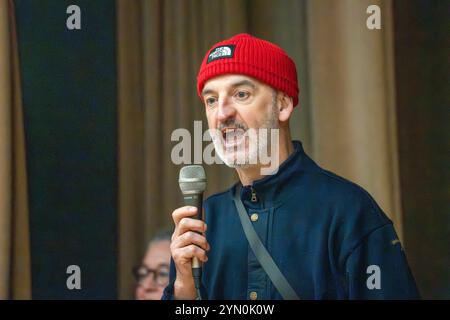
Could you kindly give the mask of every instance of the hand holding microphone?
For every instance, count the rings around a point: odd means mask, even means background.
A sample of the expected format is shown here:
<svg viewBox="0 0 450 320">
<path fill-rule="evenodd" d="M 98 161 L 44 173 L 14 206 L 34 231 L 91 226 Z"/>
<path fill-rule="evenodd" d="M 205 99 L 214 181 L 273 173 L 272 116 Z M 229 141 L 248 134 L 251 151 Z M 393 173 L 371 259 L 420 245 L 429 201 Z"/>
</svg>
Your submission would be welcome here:
<svg viewBox="0 0 450 320">
<path fill-rule="evenodd" d="M 172 215 L 175 225 L 175 229 L 172 237 L 171 248 L 171 252 L 175 265 L 177 274 L 174 289 L 174 296 L 178 299 L 195 299 L 199 294 L 200 281 L 201 277 L 202 263 L 207 261 L 206 253 L 210 248 L 204 235 L 206 229 L 206 225 L 202 220 L 202 207 L 203 193 L 206 187 L 206 178 L 204 170 L 202 166 L 195 165 L 183 167 L 180 171 L 179 182 L 180 186 L 186 206 L 177 209 L 173 211 Z"/>
</svg>

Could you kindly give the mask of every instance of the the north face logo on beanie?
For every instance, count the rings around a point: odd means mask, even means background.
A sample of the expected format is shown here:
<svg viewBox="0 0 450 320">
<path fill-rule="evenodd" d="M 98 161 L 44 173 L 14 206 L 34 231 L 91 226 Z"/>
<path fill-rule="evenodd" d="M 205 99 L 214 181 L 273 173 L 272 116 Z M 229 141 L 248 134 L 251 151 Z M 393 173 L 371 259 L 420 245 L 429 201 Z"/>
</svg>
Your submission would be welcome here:
<svg viewBox="0 0 450 320">
<path fill-rule="evenodd" d="M 214 48 L 211 52 L 208 57 L 207 63 L 209 63 L 215 60 L 226 58 L 232 58 L 234 53 L 235 46 L 233 45 L 224 45 L 226 46 L 221 46 Z"/>
</svg>

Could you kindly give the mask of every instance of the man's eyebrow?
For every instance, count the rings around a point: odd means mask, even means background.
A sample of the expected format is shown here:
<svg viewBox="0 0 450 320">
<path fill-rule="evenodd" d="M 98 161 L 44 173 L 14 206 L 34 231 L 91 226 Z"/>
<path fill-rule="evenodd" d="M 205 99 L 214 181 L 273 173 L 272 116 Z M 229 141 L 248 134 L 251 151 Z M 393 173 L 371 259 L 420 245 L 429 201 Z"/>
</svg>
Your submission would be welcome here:
<svg viewBox="0 0 450 320">
<path fill-rule="evenodd" d="M 234 88 L 241 86 L 249 86 L 254 89 L 256 88 L 256 86 L 252 81 L 246 80 L 242 80 L 235 83 L 231 84 L 231 87 Z M 201 92 L 202 96 L 206 95 L 207 94 L 212 93 L 215 91 L 211 89 L 206 89 Z"/>
<path fill-rule="evenodd" d="M 207 94 L 215 92 L 214 91 L 210 89 L 205 89 L 207 90 L 203 90 L 201 93 L 202 96 L 205 96 Z"/>
<path fill-rule="evenodd" d="M 244 85 L 252 87 L 254 90 L 256 87 L 256 86 L 252 81 L 246 80 L 241 80 L 243 81 L 239 81 L 231 85 L 233 87 L 246 86 Z"/>
</svg>

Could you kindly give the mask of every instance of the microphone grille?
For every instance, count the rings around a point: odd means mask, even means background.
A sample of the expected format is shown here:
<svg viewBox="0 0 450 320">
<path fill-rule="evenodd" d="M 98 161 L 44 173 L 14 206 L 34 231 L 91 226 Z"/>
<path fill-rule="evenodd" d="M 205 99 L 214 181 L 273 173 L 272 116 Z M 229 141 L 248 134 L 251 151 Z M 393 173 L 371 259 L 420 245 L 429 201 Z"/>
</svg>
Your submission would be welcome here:
<svg viewBox="0 0 450 320">
<path fill-rule="evenodd" d="M 206 188 L 206 175 L 204 169 L 201 165 L 191 165 L 182 167 L 179 173 L 179 185 L 182 192 L 203 192 Z"/>
</svg>

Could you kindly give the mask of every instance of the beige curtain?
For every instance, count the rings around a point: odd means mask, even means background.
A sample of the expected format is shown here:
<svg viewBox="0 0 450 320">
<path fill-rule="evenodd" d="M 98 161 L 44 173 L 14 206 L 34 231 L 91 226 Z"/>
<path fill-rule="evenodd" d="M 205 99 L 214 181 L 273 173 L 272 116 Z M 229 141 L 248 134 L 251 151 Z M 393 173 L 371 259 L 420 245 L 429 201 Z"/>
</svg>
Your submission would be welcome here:
<svg viewBox="0 0 450 320">
<path fill-rule="evenodd" d="M 401 221 L 398 200 L 392 68 L 390 36 L 390 2 L 379 2 L 383 9 L 383 30 L 368 32 L 365 26 L 367 1 L 307 1 L 287 0 L 280 3 L 269 0 L 213 0 L 209 1 L 143 0 L 135 1 L 117 0 L 118 37 L 119 143 L 119 298 L 133 298 L 133 286 L 131 269 L 142 257 L 148 239 L 161 227 L 171 225 L 171 211 L 182 204 L 177 181 L 179 166 L 174 165 L 170 159 L 171 149 L 177 143 L 170 140 L 172 131 L 177 128 L 185 128 L 193 132 L 193 120 L 203 120 L 203 131 L 207 127 L 202 106 L 196 95 L 195 80 L 199 65 L 207 49 L 216 42 L 240 32 L 248 32 L 279 44 L 292 56 L 298 66 L 300 85 L 300 107 L 295 110 L 291 124 L 294 138 L 301 139 L 307 152 L 323 166 L 359 183 L 367 189 L 394 220 L 398 231 Z M 236 178 L 234 171 L 223 166 L 206 166 L 208 181 L 208 195 L 227 188 Z"/>
<path fill-rule="evenodd" d="M 20 85 L 19 67 L 13 5 L 13 1 L 0 1 L 0 299 L 31 299 L 31 284 L 29 238 L 25 153 L 25 145 Z"/>
<path fill-rule="evenodd" d="M 394 73 L 392 1 L 353 0 L 328 1 L 327 0 L 308 1 L 307 10 L 308 24 L 309 80 L 311 84 L 311 93 L 312 130 L 314 157 L 321 165 L 361 185 L 373 195 L 377 202 L 393 221 L 399 236 L 402 237 L 402 220 L 400 200 L 395 100 L 395 84 Z M 367 7 L 373 3 L 381 7 L 382 30 L 370 30 L 366 27 Z"/>
</svg>

